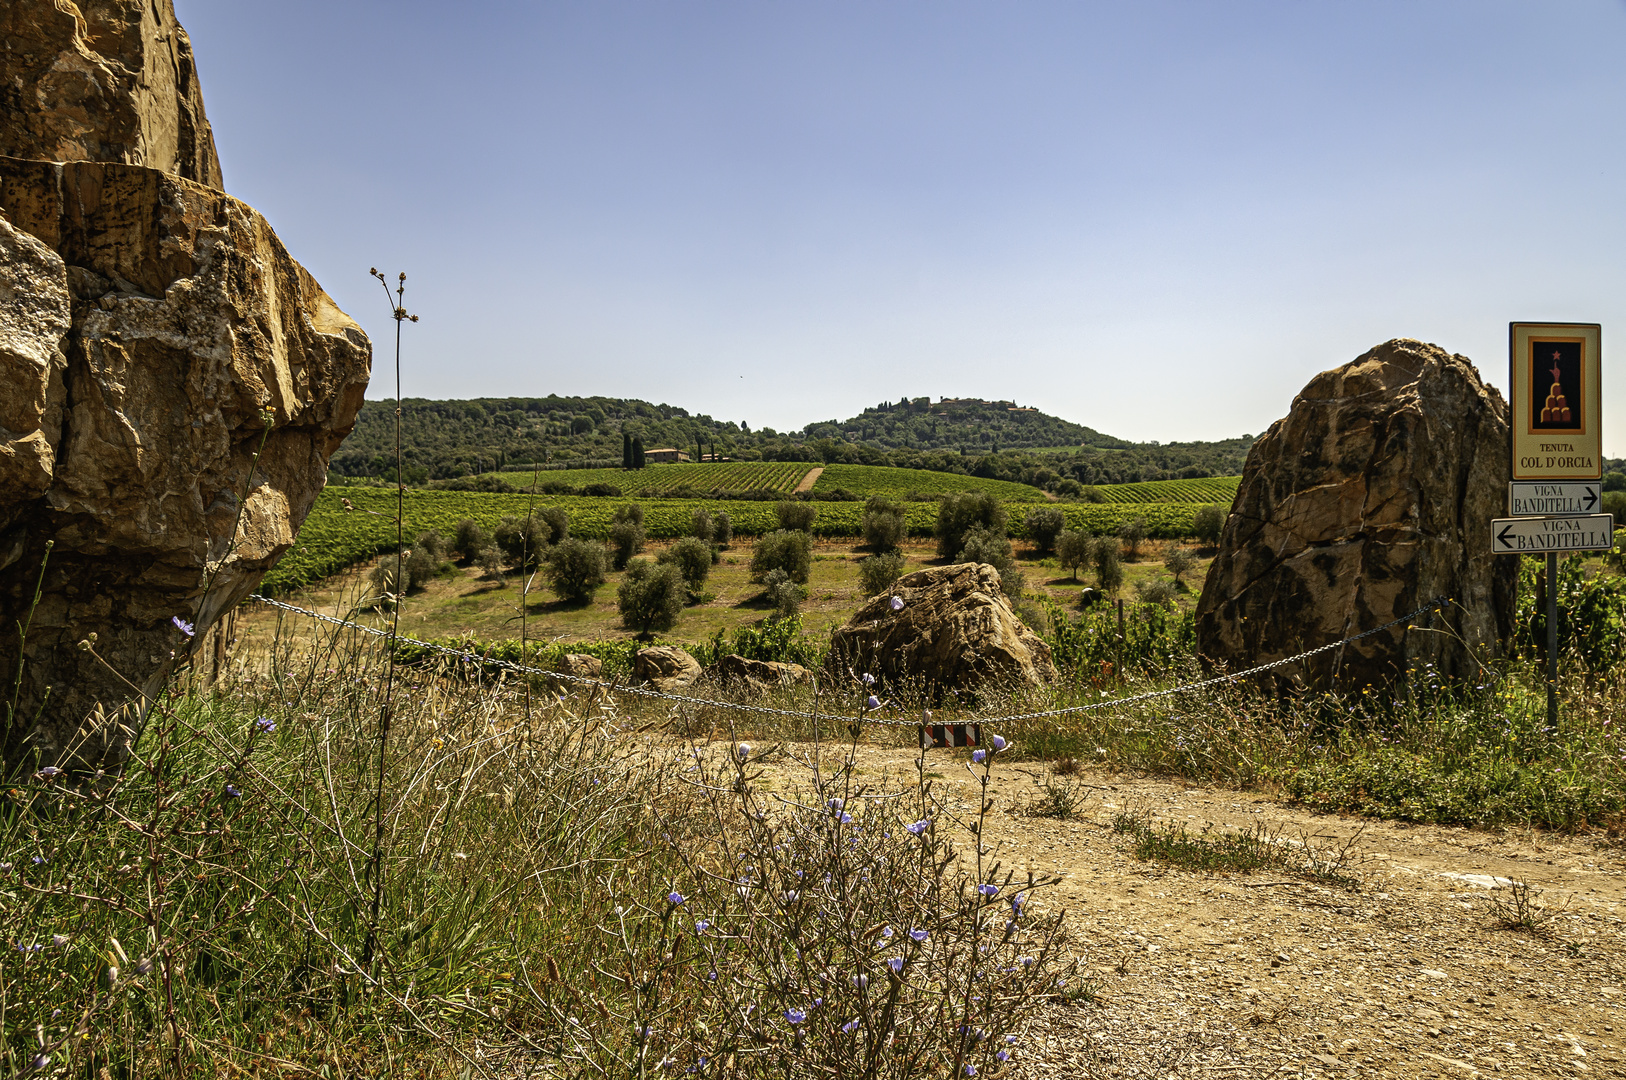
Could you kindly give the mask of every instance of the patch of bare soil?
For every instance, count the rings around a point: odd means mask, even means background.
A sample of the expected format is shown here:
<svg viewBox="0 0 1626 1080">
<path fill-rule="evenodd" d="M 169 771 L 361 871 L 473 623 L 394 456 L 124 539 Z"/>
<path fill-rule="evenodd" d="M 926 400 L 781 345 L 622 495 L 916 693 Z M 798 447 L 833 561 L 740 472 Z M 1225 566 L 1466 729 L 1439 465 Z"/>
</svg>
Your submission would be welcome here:
<svg viewBox="0 0 1626 1080">
<path fill-rule="evenodd" d="M 794 489 L 794 493 L 810 492 L 823 472 L 823 466 L 818 466 L 809 470 Z"/>
<path fill-rule="evenodd" d="M 990 789 L 996 805 L 984 832 L 1006 866 L 1062 876 L 1062 885 L 1034 895 L 1035 910 L 1062 908 L 1094 989 L 1091 1001 L 1045 1004 L 1032 1022 L 1006 1075 L 1013 1080 L 1066 1077 L 1486 1077 L 1626 1076 L 1626 968 L 1621 953 L 1626 857 L 1603 840 L 1536 833 L 1498 834 L 1326 815 L 1281 805 L 1262 795 L 1105 773 L 1077 775 L 1092 795 L 1071 821 L 1022 813 L 1049 774 L 1043 763 L 997 764 Z M 1349 887 L 1284 873 L 1215 874 L 1174 869 L 1136 860 L 1131 838 L 1112 831 L 1112 817 L 1122 809 L 1149 813 L 1152 824 L 1238 830 L 1262 825 L 1282 838 L 1340 847 L 1359 831 Z M 1491 889 L 1514 879 L 1540 887 L 1547 917 L 1537 933 L 1497 928 Z M 973 813 L 978 789 L 961 752 L 930 751 L 927 770 L 951 809 Z M 915 754 L 911 750 L 859 747 L 861 780 L 913 782 Z M 774 784 L 797 785 L 799 766 L 782 758 L 767 769 Z"/>
</svg>

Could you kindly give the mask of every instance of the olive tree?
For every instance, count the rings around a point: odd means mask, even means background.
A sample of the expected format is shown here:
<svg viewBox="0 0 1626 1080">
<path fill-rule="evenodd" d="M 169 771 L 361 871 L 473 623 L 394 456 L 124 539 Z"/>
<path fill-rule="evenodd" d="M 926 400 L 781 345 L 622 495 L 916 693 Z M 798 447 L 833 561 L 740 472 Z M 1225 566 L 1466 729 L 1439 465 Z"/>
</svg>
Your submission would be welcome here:
<svg viewBox="0 0 1626 1080">
<path fill-rule="evenodd" d="M 601 544 L 576 538 L 567 538 L 549 549 L 544 564 L 544 571 L 552 587 L 562 600 L 573 603 L 583 603 L 589 600 L 597 587 L 605 582 L 606 552 Z"/>
<path fill-rule="evenodd" d="M 750 567 L 750 577 L 753 582 L 765 584 L 767 575 L 774 570 L 782 570 L 794 581 L 805 584 L 810 576 L 812 556 L 812 538 L 807 532 L 788 530 L 776 530 L 758 539 L 754 545 Z"/>
<path fill-rule="evenodd" d="M 1048 554 L 1052 552 L 1059 536 L 1065 528 L 1066 522 L 1065 516 L 1061 509 L 1056 507 L 1040 506 L 1029 510 L 1024 519 L 1024 529 L 1030 542 L 1042 554 Z"/>
<path fill-rule="evenodd" d="M 628 566 L 626 576 L 618 590 L 618 607 L 623 626 L 646 637 L 655 631 L 667 631 L 675 625 L 682 612 L 686 599 L 687 590 L 679 568 L 672 564 L 658 565 L 646 559 L 636 559 Z"/>
<path fill-rule="evenodd" d="M 1061 567 L 1065 570 L 1070 570 L 1076 582 L 1079 569 L 1089 566 L 1091 561 L 1091 538 L 1089 534 L 1076 530 L 1068 530 L 1061 533 L 1056 542 L 1056 550 Z"/>
</svg>

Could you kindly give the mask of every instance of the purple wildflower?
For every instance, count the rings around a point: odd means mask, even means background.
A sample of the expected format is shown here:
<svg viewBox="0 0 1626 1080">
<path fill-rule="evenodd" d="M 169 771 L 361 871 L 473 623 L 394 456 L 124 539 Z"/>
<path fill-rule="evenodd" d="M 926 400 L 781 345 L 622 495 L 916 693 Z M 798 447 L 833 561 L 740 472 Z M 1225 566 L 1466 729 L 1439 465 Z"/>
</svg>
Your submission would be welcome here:
<svg viewBox="0 0 1626 1080">
<path fill-rule="evenodd" d="M 997 895 L 1000 890 L 996 885 L 986 883 L 977 885 L 976 891 L 984 897 L 990 899 Z"/>
<path fill-rule="evenodd" d="M 276 723 L 268 717 L 262 716 L 255 720 L 255 725 L 256 730 L 262 733 L 270 733 L 276 730 Z"/>
<path fill-rule="evenodd" d="M 668 901 L 675 906 L 683 904 L 686 900 L 684 896 L 675 890 L 670 892 L 667 897 Z"/>
<path fill-rule="evenodd" d="M 171 621 L 179 630 L 189 638 L 193 636 L 195 628 L 193 623 L 186 622 L 178 616 L 174 616 Z"/>
<path fill-rule="evenodd" d="M 905 826 L 906 830 L 912 834 L 918 836 L 923 834 L 930 826 L 930 819 L 922 819 L 922 820 L 909 824 Z"/>
<path fill-rule="evenodd" d="M 898 596 L 893 596 L 890 601 L 891 610 L 895 612 L 902 610 L 905 605 L 903 599 Z"/>
<path fill-rule="evenodd" d="M 900 973 L 904 964 L 904 959 L 900 956 L 887 959 L 886 964 L 894 974 Z"/>
<path fill-rule="evenodd" d="M 787 1021 L 792 1025 L 797 1025 L 803 1023 L 806 1019 L 806 1012 L 802 1010 L 792 1008 L 787 1010 L 784 1015 Z"/>
</svg>

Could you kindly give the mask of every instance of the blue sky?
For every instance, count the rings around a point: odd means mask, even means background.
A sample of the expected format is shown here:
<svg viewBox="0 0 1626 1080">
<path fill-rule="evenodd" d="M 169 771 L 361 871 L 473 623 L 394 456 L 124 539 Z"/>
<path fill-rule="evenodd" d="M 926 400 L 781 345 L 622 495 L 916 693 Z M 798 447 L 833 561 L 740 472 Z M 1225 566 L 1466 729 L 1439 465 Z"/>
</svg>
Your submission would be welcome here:
<svg viewBox="0 0 1626 1080">
<path fill-rule="evenodd" d="M 721 418 L 790 429 L 906 395 L 1008 397 L 1122 437 L 1168 441 L 1262 432 L 1311 376 L 1392 337 L 1419 337 L 1468 356 L 1505 392 L 1507 323 L 1514 319 L 1594 321 L 1604 324 L 1606 453 L 1626 455 L 1626 331 L 1626 10 L 1623 2 L 1075 3 L 837 2 L 469 3 L 279 0 L 276 4 L 175 1 L 192 40 L 229 191 L 263 211 L 292 251 L 382 346 L 390 311 L 367 267 L 409 273 L 409 305 L 423 317 L 406 335 L 404 393 L 432 397 L 600 394 L 668 402 Z M 370 398 L 391 395 L 382 347 Z"/>
</svg>

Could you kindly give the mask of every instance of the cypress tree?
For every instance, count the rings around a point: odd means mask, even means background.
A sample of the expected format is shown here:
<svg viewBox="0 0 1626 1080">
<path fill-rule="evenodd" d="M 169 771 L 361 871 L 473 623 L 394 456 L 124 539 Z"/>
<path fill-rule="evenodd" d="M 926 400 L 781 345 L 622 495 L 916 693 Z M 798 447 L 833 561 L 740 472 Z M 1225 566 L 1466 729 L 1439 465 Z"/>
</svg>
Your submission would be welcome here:
<svg viewBox="0 0 1626 1080">
<path fill-rule="evenodd" d="M 641 436 L 634 436 L 633 440 L 632 451 L 633 468 L 640 470 L 646 466 L 645 453 L 646 453 Z"/>
<path fill-rule="evenodd" d="M 633 466 L 633 449 L 632 438 L 630 433 L 623 431 L 623 453 L 622 468 L 629 471 Z"/>
</svg>

